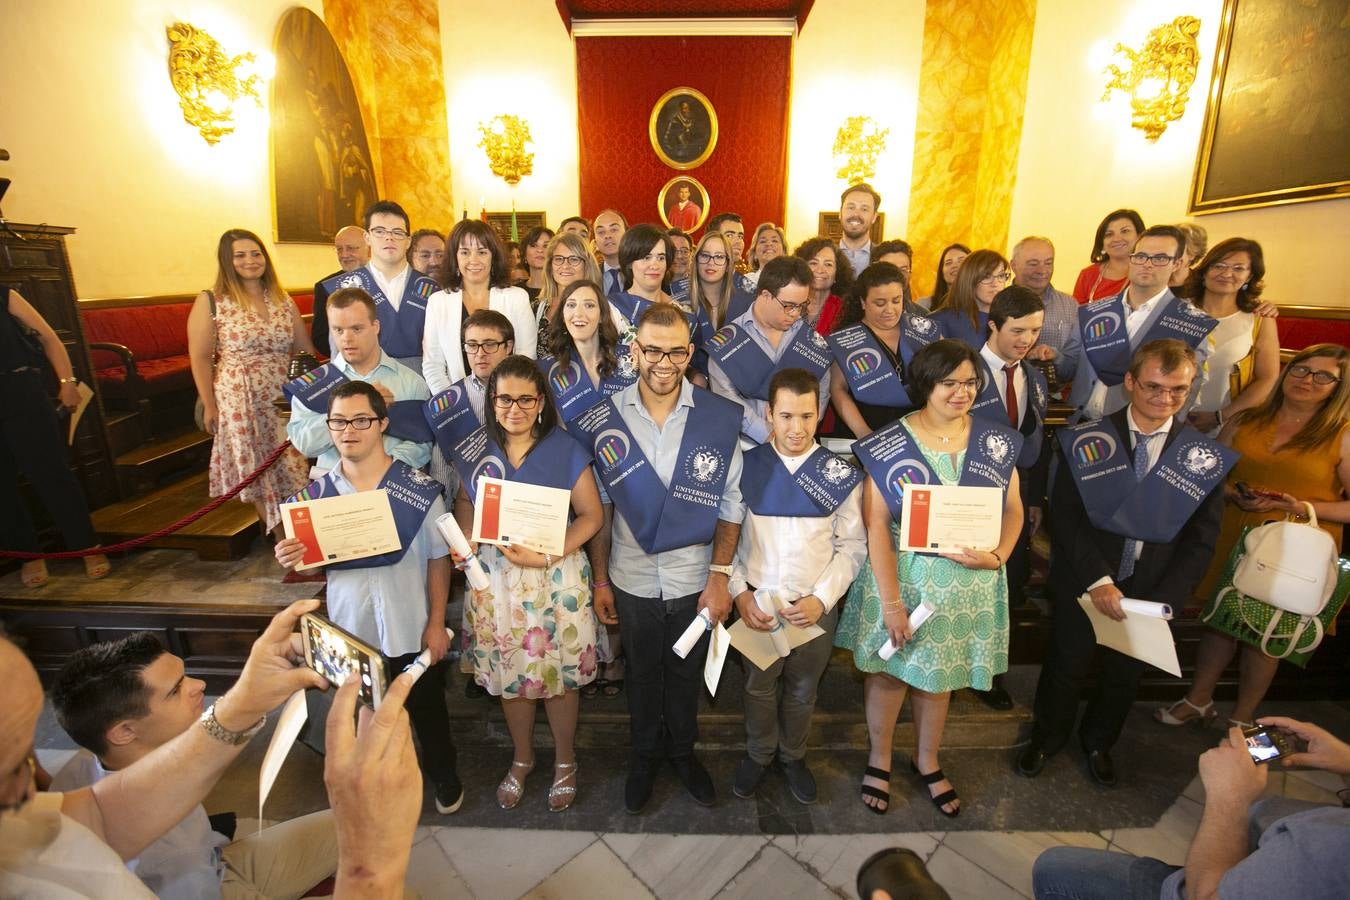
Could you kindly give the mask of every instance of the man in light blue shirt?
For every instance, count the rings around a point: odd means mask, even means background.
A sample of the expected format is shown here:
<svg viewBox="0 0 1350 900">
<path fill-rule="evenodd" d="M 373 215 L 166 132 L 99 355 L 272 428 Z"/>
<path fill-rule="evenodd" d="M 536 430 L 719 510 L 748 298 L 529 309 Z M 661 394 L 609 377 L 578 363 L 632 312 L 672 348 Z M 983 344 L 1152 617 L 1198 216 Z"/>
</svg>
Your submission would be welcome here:
<svg viewBox="0 0 1350 900">
<path fill-rule="evenodd" d="M 383 351 L 379 343 L 380 326 L 372 298 L 361 288 L 343 288 L 328 297 L 328 313 L 332 348 L 335 352 L 331 363 L 350 380 L 370 382 L 388 404 L 397 401 L 429 399 L 430 393 L 421 376 Z M 292 397 L 287 433 L 292 444 L 307 457 L 316 459 L 316 474 L 326 473 L 338 464 L 339 454 L 326 422 L 327 412 L 308 409 L 297 397 Z M 423 468 L 429 462 L 432 444 L 401 439 L 385 434 L 383 438 L 384 448 L 389 455 L 415 468 Z"/>
<path fill-rule="evenodd" d="M 840 251 L 850 263 L 855 277 L 871 264 L 872 243 L 870 233 L 878 212 L 881 199 L 879 194 L 869 183 L 861 182 L 848 186 L 841 196 L 841 205 L 839 215 L 842 231 L 838 247 Z"/>
<path fill-rule="evenodd" d="M 1016 285 L 1028 288 L 1040 296 L 1045 308 L 1044 324 L 1039 341 L 1027 354 L 1027 359 L 1053 362 L 1057 377 L 1060 382 L 1072 381 L 1076 372 L 1081 345 L 1078 321 L 1079 305 L 1073 297 L 1055 289 L 1051 283 L 1054 270 L 1054 246 L 1048 238 L 1028 235 L 1013 246 L 1010 261 Z"/>
<path fill-rule="evenodd" d="M 794 256 L 776 258 L 767 263 L 761 275 L 758 293 L 750 308 L 729 323 L 748 336 L 770 361 L 772 372 L 787 367 L 801 367 L 801 360 L 782 362 L 784 355 L 805 328 L 827 366 L 820 375 L 820 406 L 818 413 L 822 415 L 829 398 L 829 351 L 824 339 L 815 333 L 806 318 L 812 275 L 806 261 Z M 741 432 L 746 443 L 743 449 L 763 443 L 769 439 L 767 400 L 744 394 L 718 361 L 717 351 L 711 351 L 709 363 L 710 386 L 714 393 L 739 403 L 744 409 Z M 741 352 L 753 352 L 752 346 Z"/>
</svg>

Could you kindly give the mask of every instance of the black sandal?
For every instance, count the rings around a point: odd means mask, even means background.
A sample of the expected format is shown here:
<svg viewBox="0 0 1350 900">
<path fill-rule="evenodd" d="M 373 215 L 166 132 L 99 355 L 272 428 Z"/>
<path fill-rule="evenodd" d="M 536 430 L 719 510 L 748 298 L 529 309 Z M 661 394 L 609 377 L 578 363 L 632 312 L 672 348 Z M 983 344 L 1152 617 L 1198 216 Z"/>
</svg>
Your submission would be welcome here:
<svg viewBox="0 0 1350 900">
<path fill-rule="evenodd" d="M 889 784 L 891 772 L 868 765 L 865 769 L 864 777 L 871 777 L 878 780 L 884 780 L 889 787 L 885 790 L 866 784 L 861 784 L 860 789 L 861 796 L 875 799 L 883 802 L 885 807 L 872 806 L 864 801 L 864 806 L 871 812 L 878 815 L 883 815 L 888 811 L 890 799 Z"/>
<path fill-rule="evenodd" d="M 930 799 L 934 806 L 945 816 L 949 818 L 956 818 L 962 809 L 959 805 L 954 812 L 948 812 L 943 806 L 960 800 L 956 790 L 952 788 L 936 796 L 932 796 L 930 791 Z M 911 760 L 910 767 L 912 771 L 926 786 L 938 783 L 946 778 L 941 768 L 925 775 L 919 771 L 915 762 Z"/>
</svg>

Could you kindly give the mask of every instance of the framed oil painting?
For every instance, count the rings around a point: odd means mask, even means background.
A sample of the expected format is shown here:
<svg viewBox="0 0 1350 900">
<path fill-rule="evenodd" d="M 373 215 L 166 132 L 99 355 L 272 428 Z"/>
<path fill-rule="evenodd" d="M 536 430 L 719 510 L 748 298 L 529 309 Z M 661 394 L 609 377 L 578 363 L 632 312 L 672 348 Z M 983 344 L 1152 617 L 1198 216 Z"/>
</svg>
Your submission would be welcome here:
<svg viewBox="0 0 1350 900">
<path fill-rule="evenodd" d="M 715 149 L 718 136 L 718 123 L 715 111 L 707 97 L 698 91 L 688 87 L 678 87 L 664 93 L 653 107 L 649 122 L 649 136 L 654 151 L 665 165 L 683 171 L 694 169 L 705 162 Z"/>
<path fill-rule="evenodd" d="M 1350 0 L 1225 0 L 1210 91 L 1188 209 L 1194 214 L 1350 196 L 1350 66 L 1350 40 L 1346 40 L 1346 23 L 1350 21 Z"/>
<path fill-rule="evenodd" d="M 689 176 L 682 175 L 674 177 L 662 187 L 657 199 L 658 214 L 667 228 L 678 228 L 692 235 L 709 218 L 710 200 L 706 188 L 697 180 Z"/>
<path fill-rule="evenodd" d="M 278 28 L 275 47 L 276 68 L 272 98 L 272 177 L 276 238 L 278 242 L 330 243 L 339 228 L 359 222 L 366 208 L 378 198 L 374 172 L 358 100 L 347 67 L 324 22 L 308 9 L 296 7 L 285 13 Z"/>
</svg>

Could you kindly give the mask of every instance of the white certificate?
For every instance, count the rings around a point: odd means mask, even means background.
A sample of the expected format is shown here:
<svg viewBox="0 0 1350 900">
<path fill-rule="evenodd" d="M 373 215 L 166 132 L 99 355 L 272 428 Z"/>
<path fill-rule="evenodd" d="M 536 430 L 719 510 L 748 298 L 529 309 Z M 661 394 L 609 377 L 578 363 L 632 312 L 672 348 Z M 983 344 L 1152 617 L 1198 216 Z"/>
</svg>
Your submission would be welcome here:
<svg viewBox="0 0 1350 900">
<path fill-rule="evenodd" d="M 520 482 L 483 477 L 479 479 L 478 500 L 474 507 L 473 538 L 477 542 L 501 545 L 513 544 L 557 557 L 563 556 L 572 493 L 565 489 L 546 487 Z"/>
<path fill-rule="evenodd" d="M 286 537 L 300 539 L 305 545 L 307 552 L 295 569 L 304 570 L 327 564 L 374 556 L 395 551 L 401 548 L 387 491 L 379 489 L 304 501 L 281 504 L 279 508 Z"/>
<path fill-rule="evenodd" d="M 978 550 L 994 550 L 998 545 L 1002 531 L 1003 492 L 997 487 L 926 485 L 906 485 L 903 498 L 899 550 L 928 552 L 959 552 L 963 547 Z"/>
<path fill-rule="evenodd" d="M 1172 616 L 1171 607 L 1165 604 L 1122 597 L 1120 604 L 1126 618 L 1120 622 L 1099 613 L 1086 592 L 1079 597 L 1079 602 L 1092 625 L 1097 643 L 1147 663 L 1179 678 L 1181 673 L 1174 640 L 1168 623 Z"/>
</svg>

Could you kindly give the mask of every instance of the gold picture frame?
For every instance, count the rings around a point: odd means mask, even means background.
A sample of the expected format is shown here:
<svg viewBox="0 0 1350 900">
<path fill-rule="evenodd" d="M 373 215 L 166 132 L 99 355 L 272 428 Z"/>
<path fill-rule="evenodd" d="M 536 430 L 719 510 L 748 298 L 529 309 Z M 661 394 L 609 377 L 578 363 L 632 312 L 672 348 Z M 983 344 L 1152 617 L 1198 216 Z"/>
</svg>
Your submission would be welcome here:
<svg viewBox="0 0 1350 900">
<path fill-rule="evenodd" d="M 649 136 L 652 147 L 659 159 L 670 168 L 682 171 L 692 170 L 703 164 L 713 154 L 718 138 L 718 119 L 712 104 L 704 94 L 690 87 L 676 87 L 664 93 L 653 106 L 649 121 Z"/>
<path fill-rule="evenodd" d="M 1350 52 L 1340 40 L 1341 30 L 1324 19 L 1336 12 L 1324 4 L 1302 4 L 1288 0 L 1225 0 L 1208 98 L 1187 210 L 1194 215 L 1350 196 L 1350 160 L 1334 130 L 1325 127 L 1326 117 L 1310 114 L 1311 107 L 1343 110 L 1350 101 L 1350 85 L 1338 76 L 1338 65 Z"/>
<path fill-rule="evenodd" d="M 657 199 L 657 207 L 660 218 L 667 228 L 679 228 L 691 235 L 704 225 L 710 215 L 710 200 L 708 192 L 701 182 L 691 176 L 682 174 L 671 179 L 660 189 Z M 687 187 L 691 190 L 687 206 L 682 210 L 677 206 L 682 200 L 678 192 L 680 187 Z M 688 224 L 691 213 L 687 212 L 690 208 L 697 210 L 692 225 Z"/>
</svg>

